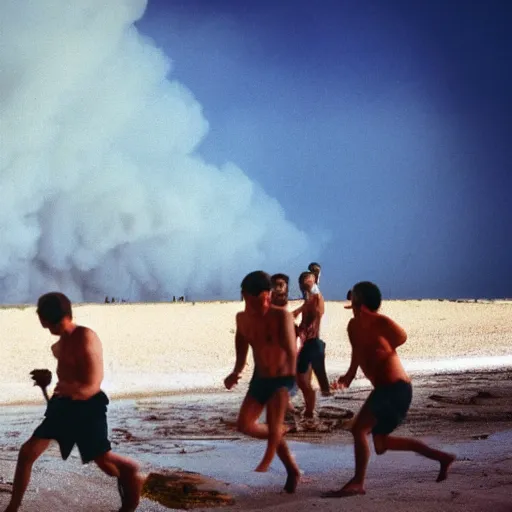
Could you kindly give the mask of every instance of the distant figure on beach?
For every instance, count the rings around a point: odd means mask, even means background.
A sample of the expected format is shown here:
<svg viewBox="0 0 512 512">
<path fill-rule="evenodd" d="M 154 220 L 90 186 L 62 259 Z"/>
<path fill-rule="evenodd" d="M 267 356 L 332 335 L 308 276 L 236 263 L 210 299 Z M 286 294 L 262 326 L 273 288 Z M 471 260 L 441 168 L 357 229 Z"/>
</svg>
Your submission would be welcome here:
<svg viewBox="0 0 512 512">
<path fill-rule="evenodd" d="M 51 346 L 53 354 L 57 360 L 57 371 L 58 381 L 53 394 L 48 403 L 43 422 L 36 428 L 31 438 L 22 445 L 19 454 L 14 478 L 12 497 L 4 512 L 13 512 L 18 510 L 29 482 L 33 464 L 49 447 L 51 440 L 56 440 L 59 444 L 62 458 L 66 461 L 76 443 L 84 464 L 94 461 L 104 473 L 117 478 L 119 491 L 122 497 L 122 505 L 118 512 L 132 512 L 138 507 L 142 486 L 142 479 L 139 474 L 138 466 L 134 461 L 113 453 L 107 436 L 108 432 L 106 413 L 109 400 L 100 388 L 103 377 L 103 366 L 102 345 L 97 335 L 89 328 L 76 325 L 73 321 L 71 302 L 63 293 L 52 292 L 41 296 L 38 301 L 37 311 L 42 327 L 49 330 L 51 334 L 59 336 L 59 340 Z M 36 384 L 43 385 L 36 380 Z"/>
<path fill-rule="evenodd" d="M 312 377 L 313 371 L 320 385 L 322 396 L 332 395 L 325 367 L 325 342 L 320 339 L 320 328 L 322 317 L 324 313 L 324 300 L 321 293 L 313 291 L 316 284 L 315 276 L 312 272 L 308 271 L 302 273 L 299 277 L 299 286 L 305 297 L 304 304 L 293 312 L 294 317 L 302 315 L 301 321 L 297 330 L 301 345 L 298 356 L 297 365 L 297 383 L 303 394 L 305 403 L 304 419 L 314 423 L 315 419 L 316 393 L 312 386 Z"/>
<path fill-rule="evenodd" d="M 396 437 L 390 435 L 405 419 L 412 400 L 412 389 L 411 382 L 400 361 L 396 348 L 405 343 L 407 335 L 403 328 L 389 318 L 378 313 L 381 303 L 381 293 L 378 287 L 370 282 L 360 282 L 353 287 L 351 294 L 353 317 L 349 322 L 347 330 L 352 350 L 351 362 L 347 373 L 339 378 L 337 384 L 339 389 L 348 388 L 355 377 L 359 366 L 374 388 L 359 412 L 352 427 L 355 451 L 355 476 L 341 489 L 325 493 L 323 497 L 334 498 L 365 494 L 364 482 L 370 454 L 367 436 L 372 432 L 375 451 L 379 456 L 389 450 L 415 452 L 440 463 L 440 470 L 436 482 L 445 480 L 450 466 L 456 458 L 451 454 L 430 448 L 422 442 L 413 438 Z"/>
<path fill-rule="evenodd" d="M 256 471 L 263 472 L 267 471 L 273 458 L 276 453 L 285 466 L 287 477 L 284 490 L 289 493 L 294 493 L 300 477 L 300 472 L 284 438 L 285 429 L 284 418 L 289 398 L 289 391 L 295 383 L 296 365 L 296 340 L 295 329 L 292 315 L 284 308 L 271 305 L 271 293 L 272 285 L 270 276 L 262 271 L 255 271 L 248 274 L 241 283 L 241 290 L 245 305 L 245 310 L 237 314 L 235 339 L 236 359 L 234 370 L 224 380 L 225 387 L 229 390 L 238 383 L 246 363 L 249 346 L 252 347 L 255 370 L 245 398 L 241 406 L 237 422 L 238 430 L 254 438 L 267 440 L 267 449 Z M 267 414 L 267 424 L 258 424 L 258 420 L 265 407 Z"/>
</svg>

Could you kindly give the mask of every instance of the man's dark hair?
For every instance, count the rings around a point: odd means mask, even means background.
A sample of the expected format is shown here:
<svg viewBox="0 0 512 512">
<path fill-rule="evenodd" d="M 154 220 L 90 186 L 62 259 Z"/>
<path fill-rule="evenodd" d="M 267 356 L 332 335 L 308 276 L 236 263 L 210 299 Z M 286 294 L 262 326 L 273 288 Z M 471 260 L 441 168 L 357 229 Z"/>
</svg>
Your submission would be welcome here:
<svg viewBox="0 0 512 512">
<path fill-rule="evenodd" d="M 289 285 L 289 276 L 286 275 L 282 273 L 278 273 L 271 276 L 271 281 L 273 285 L 275 284 L 277 280 L 281 280 L 285 281 L 286 284 Z"/>
<path fill-rule="evenodd" d="M 252 272 L 245 276 L 241 284 L 241 291 L 253 296 L 257 296 L 263 291 L 269 291 L 272 289 L 272 285 L 271 278 L 269 274 L 260 270 Z"/>
<path fill-rule="evenodd" d="M 308 270 L 314 273 L 314 269 L 316 269 L 321 270 L 321 266 L 320 264 L 316 262 L 313 262 L 308 265 Z"/>
<path fill-rule="evenodd" d="M 301 273 L 298 279 L 299 285 L 302 284 L 303 281 L 306 277 L 311 276 L 315 277 L 314 273 L 313 272 L 308 270 Z"/>
<path fill-rule="evenodd" d="M 381 293 L 377 285 L 371 282 L 367 281 L 357 283 L 353 288 L 352 301 L 356 299 L 358 304 L 366 306 L 370 311 L 377 311 L 381 304 L 382 298 Z"/>
<path fill-rule="evenodd" d="M 37 313 L 41 319 L 53 324 L 58 324 L 63 318 L 68 317 L 72 320 L 72 308 L 71 303 L 67 296 L 59 292 L 51 292 L 39 297 L 37 305 Z"/>
<path fill-rule="evenodd" d="M 346 300 L 351 301 L 352 299 L 352 289 L 349 289 L 346 296 Z"/>
</svg>

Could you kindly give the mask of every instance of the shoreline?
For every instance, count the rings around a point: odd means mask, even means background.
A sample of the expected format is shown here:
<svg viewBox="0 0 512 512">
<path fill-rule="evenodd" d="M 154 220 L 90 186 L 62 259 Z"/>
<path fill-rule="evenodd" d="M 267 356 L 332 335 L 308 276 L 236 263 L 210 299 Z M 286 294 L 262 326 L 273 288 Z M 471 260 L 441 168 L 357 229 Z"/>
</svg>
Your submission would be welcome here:
<svg viewBox="0 0 512 512">
<path fill-rule="evenodd" d="M 187 305 L 208 305 L 231 304 L 244 304 L 240 299 L 213 299 L 211 300 L 161 301 L 136 301 L 112 302 L 106 303 L 102 301 L 96 302 L 73 302 L 73 307 L 100 306 L 128 307 L 129 306 L 149 306 L 172 305 L 182 306 Z M 445 302 L 467 304 L 497 304 L 512 305 L 512 297 L 506 297 L 490 298 L 481 297 L 477 298 L 408 298 L 382 299 L 386 303 L 422 302 L 426 303 L 433 302 Z M 22 310 L 30 308 L 36 309 L 36 303 L 20 303 L 4 304 L 0 303 L 0 310 L 11 309 L 15 309 Z M 345 299 L 326 299 L 324 303 L 339 304 L 345 304 L 349 301 Z M 288 299 L 290 303 L 295 303 L 302 302 L 302 297 Z"/>
<path fill-rule="evenodd" d="M 490 356 L 486 357 L 459 357 L 436 360 L 402 360 L 404 367 L 414 384 L 415 380 L 434 378 L 440 376 L 455 376 L 464 375 L 468 376 L 488 373 L 505 372 L 512 372 L 512 356 Z M 180 375 L 181 383 L 177 382 L 173 388 L 153 388 L 139 389 L 132 391 L 117 391 L 107 384 L 102 386 L 102 390 L 108 395 L 111 400 L 119 401 L 153 399 L 164 399 L 174 397 L 213 395 L 227 393 L 221 381 L 226 375 L 222 372 L 212 385 L 183 386 L 183 380 L 187 380 L 191 383 L 197 381 L 197 374 Z M 34 398 L 15 401 L 9 400 L 4 402 L 0 397 L 0 408 L 6 407 L 37 406 L 44 402 L 39 388 L 31 387 L 30 382 L 27 382 L 27 387 L 34 391 Z M 367 388 L 371 387 L 369 381 L 359 373 L 352 385 L 352 389 Z M 250 370 L 246 369 L 242 377 L 239 389 L 245 390 L 252 374 Z M 331 367 L 328 372 L 329 378 L 333 380 L 342 373 L 341 369 L 337 372 L 333 372 Z M 314 387 L 316 382 L 314 378 Z"/>
<path fill-rule="evenodd" d="M 117 397 L 168 395 L 183 392 L 221 390 L 223 378 L 232 370 L 235 357 L 234 339 L 236 315 L 244 305 L 240 302 L 226 303 L 179 303 L 176 308 L 166 304 L 127 304 L 102 304 L 77 307 L 74 311 L 75 322 L 93 328 L 102 340 L 105 372 L 103 387 L 110 396 Z M 407 343 L 398 349 L 400 356 L 410 374 L 428 373 L 431 369 L 446 371 L 463 371 L 477 367 L 502 367 L 510 364 L 512 341 L 511 304 L 484 303 L 480 304 L 439 301 L 388 301 L 383 304 L 382 311 L 404 326 L 409 336 Z M 54 372 L 56 363 L 49 348 L 57 339 L 41 328 L 33 307 L 25 309 L 0 309 L 0 328 L 4 341 L 2 346 L 3 376 L 0 386 L 1 403 L 33 403 L 39 401 L 40 391 L 32 387 L 29 372 L 35 368 L 48 368 Z M 335 378 L 345 371 L 349 364 L 350 348 L 345 327 L 353 312 L 344 309 L 345 302 L 327 302 L 321 337 L 327 344 L 326 366 L 330 378 Z M 252 357 L 250 357 L 242 379 L 247 382 L 252 372 Z"/>
</svg>

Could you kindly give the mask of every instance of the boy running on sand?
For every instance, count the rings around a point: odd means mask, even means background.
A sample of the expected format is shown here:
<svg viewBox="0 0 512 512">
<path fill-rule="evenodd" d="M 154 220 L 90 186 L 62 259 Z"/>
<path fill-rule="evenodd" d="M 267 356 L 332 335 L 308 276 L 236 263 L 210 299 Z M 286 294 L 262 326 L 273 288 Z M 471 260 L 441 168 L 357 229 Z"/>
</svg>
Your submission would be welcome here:
<svg viewBox="0 0 512 512">
<path fill-rule="evenodd" d="M 437 479 L 438 483 L 446 479 L 448 469 L 456 458 L 451 454 L 430 448 L 419 440 L 389 435 L 405 420 L 412 398 L 412 388 L 410 380 L 399 359 L 396 348 L 405 343 L 408 335 L 399 325 L 389 318 L 378 313 L 381 302 L 381 293 L 378 287 L 370 282 L 360 282 L 353 287 L 351 295 L 352 307 L 354 317 L 348 322 L 348 334 L 352 349 L 351 363 L 347 373 L 339 378 L 337 385 L 339 389 L 348 388 L 355 376 L 359 365 L 374 387 L 368 398 L 358 414 L 352 428 L 355 451 L 355 476 L 341 489 L 325 493 L 323 497 L 331 498 L 352 496 L 365 494 L 364 484 L 369 457 L 368 433 L 372 433 L 376 453 L 380 455 L 389 450 L 415 452 L 440 463 L 440 469 Z"/>
<path fill-rule="evenodd" d="M 59 340 L 52 347 L 52 351 L 57 360 L 57 371 L 58 381 L 53 395 L 49 401 L 43 422 L 37 427 L 32 436 L 20 449 L 14 479 L 12 497 L 4 512 L 14 512 L 18 510 L 29 482 L 33 464 L 49 447 L 51 440 L 58 440 L 62 457 L 65 461 L 76 443 L 80 452 L 83 464 L 94 461 L 103 472 L 118 479 L 119 489 L 124 500 L 119 512 L 135 512 L 139 502 L 142 486 L 142 479 L 139 474 L 137 465 L 134 461 L 113 453 L 107 436 L 108 432 L 106 414 L 108 399 L 100 388 L 103 377 L 103 362 L 101 341 L 91 329 L 74 324 L 72 317 L 71 303 L 65 295 L 55 292 L 41 296 L 38 301 L 37 311 L 42 327 L 59 336 Z"/>
<path fill-rule="evenodd" d="M 284 308 L 271 305 L 271 293 L 272 285 L 270 276 L 262 271 L 256 271 L 246 275 L 241 284 L 242 293 L 245 303 L 245 310 L 237 314 L 235 339 L 236 359 L 234 370 L 224 381 L 225 387 L 229 389 L 236 385 L 246 364 L 249 346 L 252 347 L 255 370 L 238 416 L 237 425 L 238 430 L 254 438 L 268 440 L 267 449 L 261 462 L 255 471 L 266 472 L 276 452 L 286 469 L 287 478 L 284 490 L 289 493 L 294 493 L 300 477 L 300 472 L 284 438 L 284 418 L 289 398 L 289 391 L 295 383 L 296 365 L 296 340 L 295 329 L 292 315 Z M 258 424 L 258 419 L 266 407 L 267 413 L 267 424 Z"/>
</svg>

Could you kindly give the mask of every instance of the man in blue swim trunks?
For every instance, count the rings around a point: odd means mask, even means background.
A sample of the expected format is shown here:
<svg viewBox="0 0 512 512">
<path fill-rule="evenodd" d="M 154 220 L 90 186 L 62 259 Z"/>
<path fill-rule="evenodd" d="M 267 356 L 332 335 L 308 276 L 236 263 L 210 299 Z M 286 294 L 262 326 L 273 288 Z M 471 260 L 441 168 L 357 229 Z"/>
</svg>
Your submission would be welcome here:
<svg viewBox="0 0 512 512">
<path fill-rule="evenodd" d="M 287 472 L 287 478 L 284 490 L 289 493 L 294 493 L 300 477 L 300 472 L 284 438 L 285 429 L 284 418 L 289 398 L 289 390 L 293 388 L 295 381 L 297 356 L 295 328 L 292 314 L 282 307 L 276 307 L 271 304 L 272 281 L 269 275 L 262 271 L 256 271 L 247 275 L 240 285 L 245 304 L 245 310 L 237 314 L 235 339 L 236 359 L 234 370 L 224 381 L 225 387 L 230 390 L 239 380 L 246 363 L 249 346 L 252 347 L 255 370 L 246 396 L 242 404 L 237 421 L 238 430 L 254 438 L 267 440 L 267 448 L 264 456 L 256 471 L 261 472 L 267 471 L 276 452 Z M 257 421 L 265 408 L 267 412 L 267 424 L 261 424 Z"/>
<path fill-rule="evenodd" d="M 450 466 L 455 459 L 454 455 L 431 448 L 419 440 L 389 435 L 405 420 L 412 398 L 412 388 L 410 380 L 401 363 L 396 349 L 406 342 L 407 335 L 403 328 L 387 317 L 378 313 L 381 303 L 381 293 L 378 287 L 370 282 L 360 282 L 353 287 L 350 298 L 352 302 L 353 318 L 349 321 L 347 330 L 352 349 L 351 363 L 347 373 L 338 379 L 338 389 L 349 388 L 359 366 L 374 388 L 356 418 L 352 428 L 355 451 L 355 476 L 341 489 L 325 493 L 323 497 L 334 498 L 365 494 L 364 482 L 370 453 L 367 437 L 372 432 L 375 450 L 378 455 L 390 450 L 415 452 L 440 463 L 440 470 L 437 478 L 438 482 L 445 480 Z"/>
</svg>

